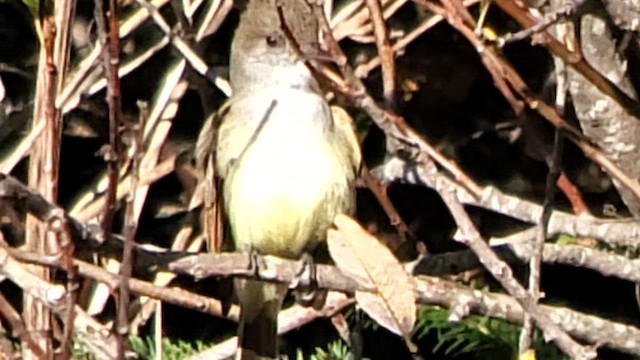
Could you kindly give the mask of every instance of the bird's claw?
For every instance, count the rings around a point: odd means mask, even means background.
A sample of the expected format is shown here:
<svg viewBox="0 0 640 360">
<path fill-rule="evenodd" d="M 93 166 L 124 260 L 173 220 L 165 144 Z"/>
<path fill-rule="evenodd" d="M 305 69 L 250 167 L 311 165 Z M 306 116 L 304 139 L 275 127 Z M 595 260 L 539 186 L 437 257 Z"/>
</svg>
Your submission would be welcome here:
<svg viewBox="0 0 640 360">
<path fill-rule="evenodd" d="M 308 306 L 312 305 L 317 302 L 319 297 L 323 300 L 324 296 L 317 291 L 317 275 L 316 266 L 312 256 L 308 253 L 303 253 L 300 262 L 300 268 L 292 285 L 295 290 L 294 292 L 298 303 Z"/>
</svg>

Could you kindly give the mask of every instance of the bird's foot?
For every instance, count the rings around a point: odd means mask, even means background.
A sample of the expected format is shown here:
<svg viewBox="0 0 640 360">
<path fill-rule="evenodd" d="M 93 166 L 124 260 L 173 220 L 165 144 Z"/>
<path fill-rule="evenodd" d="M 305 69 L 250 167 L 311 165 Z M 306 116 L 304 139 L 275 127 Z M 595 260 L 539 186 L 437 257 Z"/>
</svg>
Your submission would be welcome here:
<svg viewBox="0 0 640 360">
<path fill-rule="evenodd" d="M 316 266 L 312 256 L 308 253 L 303 253 L 300 262 L 300 269 L 297 273 L 294 281 L 290 286 L 294 288 L 294 292 L 297 302 L 305 306 L 311 306 L 315 308 L 321 308 L 324 304 L 327 294 L 326 290 L 318 289 L 316 276 L 317 276 Z"/>
<path fill-rule="evenodd" d="M 260 263 L 260 254 L 253 248 L 251 248 L 248 253 L 248 261 L 247 274 L 253 276 L 259 277 L 261 264 Z"/>
</svg>

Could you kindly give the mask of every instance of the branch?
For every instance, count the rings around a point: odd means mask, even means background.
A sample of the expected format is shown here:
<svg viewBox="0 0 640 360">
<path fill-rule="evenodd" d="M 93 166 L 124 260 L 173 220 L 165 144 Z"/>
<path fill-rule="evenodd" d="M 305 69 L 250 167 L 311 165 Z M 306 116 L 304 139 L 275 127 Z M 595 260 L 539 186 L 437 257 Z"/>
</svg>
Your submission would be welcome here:
<svg viewBox="0 0 640 360">
<path fill-rule="evenodd" d="M 543 248 L 543 262 L 547 264 L 556 264 L 572 266 L 596 271 L 605 276 L 611 276 L 632 282 L 640 282 L 640 259 L 630 259 L 624 256 L 610 253 L 577 245 L 560 245 L 546 243 Z M 435 276 L 460 273 L 482 266 L 475 254 L 469 250 L 460 251 L 426 256 L 417 261 L 407 265 L 415 275 L 424 274 Z M 525 264 L 530 260 L 533 253 L 532 245 L 535 240 L 537 231 L 534 227 L 504 238 L 490 240 L 493 250 L 502 259 L 511 264 Z"/>
<path fill-rule="evenodd" d="M 250 261 L 246 255 L 235 253 L 189 255 L 182 253 L 151 253 L 137 247 L 137 258 L 142 259 L 141 266 L 158 268 L 192 275 L 197 279 L 209 276 L 233 276 L 258 277 L 266 281 L 290 282 L 296 279 L 302 265 L 298 262 L 268 257 L 263 260 L 269 271 L 258 268 L 257 273 L 248 270 Z M 554 319 L 562 325 L 562 329 L 581 338 L 603 340 L 608 345 L 619 350 L 640 354 L 640 346 L 629 341 L 633 334 L 639 334 L 637 329 L 595 318 L 597 322 L 589 316 L 568 310 L 568 318 L 560 317 Z M 640 268 L 640 260 L 625 260 L 620 256 L 578 247 L 564 247 L 546 244 L 544 251 L 545 261 L 581 264 L 585 266 L 600 269 L 606 274 L 633 279 L 640 278 L 640 271 L 627 267 L 629 263 Z M 130 284 L 132 292 L 203 311 L 215 316 L 236 317 L 234 310 L 224 315 L 220 301 L 177 289 L 156 287 L 152 284 L 132 278 Z M 43 219 L 48 219 L 57 207 L 47 202 L 34 192 L 16 180 L 6 175 L 0 175 L 0 199 L 11 201 Z M 318 265 L 318 283 L 320 287 L 351 293 L 356 289 L 355 283 L 331 266 Z M 97 266 L 74 260 L 79 276 L 88 277 L 108 284 L 113 288 L 119 285 L 119 277 Z M 439 268 L 428 264 L 443 264 L 447 267 L 447 259 L 462 263 L 461 258 L 468 257 L 460 253 L 455 260 L 447 254 L 427 257 L 420 262 L 407 264 L 407 269 L 416 275 L 430 268 Z M 57 267 L 64 270 L 64 266 L 56 258 L 44 257 L 24 251 L 11 250 L 11 255 L 22 261 Z M 522 311 L 516 306 L 497 307 L 492 305 L 486 314 L 514 321 L 522 316 Z M 443 292 L 451 296 L 457 297 L 456 293 L 449 293 L 448 289 L 420 288 L 417 293 L 422 302 L 442 304 L 443 298 L 433 298 L 435 292 Z M 84 234 L 87 238 L 77 237 L 74 241 L 98 241 L 80 223 L 68 217 L 69 224 L 76 230 L 75 235 Z M 603 333 L 614 334 L 621 327 L 628 336 L 617 335 L 598 339 L 599 334 L 592 334 L 592 323 L 601 324 L 605 322 L 600 329 Z M 511 251 L 505 251 L 527 259 L 526 245 L 510 245 Z M 122 245 L 122 241 L 114 236 L 105 241 L 103 245 Z M 497 301 L 489 295 L 484 295 L 479 301 Z M 419 276 L 420 280 L 443 281 L 432 277 Z M 449 286 L 458 287 L 454 282 L 443 282 Z M 508 314 L 501 312 L 505 308 L 510 309 Z M 574 322 L 563 323 L 567 318 Z M 549 310 L 543 306 L 543 311 Z"/>
<path fill-rule="evenodd" d="M 524 312 L 518 302 L 513 298 L 503 294 L 489 293 L 478 290 L 471 289 L 451 281 L 436 278 L 419 276 L 416 280 L 416 286 L 419 302 L 438 305 L 453 309 L 465 309 L 473 313 L 482 314 L 520 324 L 524 316 Z M 614 322 L 566 308 L 543 305 L 539 305 L 539 310 L 553 323 L 572 336 L 592 344 L 607 346 L 623 352 L 636 354 L 640 354 L 640 329 L 632 326 Z"/>
<path fill-rule="evenodd" d="M 423 185 L 438 191 L 453 187 L 458 200 L 464 204 L 484 208 L 534 225 L 539 220 L 543 210 L 542 206 L 533 202 L 509 195 L 492 186 L 479 187 L 480 196 L 476 196 L 463 186 L 458 184 L 442 174 L 426 169 L 424 165 L 407 161 L 393 156 L 384 163 L 371 171 L 373 175 L 384 181 L 390 182 L 395 181 L 416 185 Z M 610 220 L 584 216 L 578 216 L 555 210 L 550 215 L 548 230 L 548 236 L 555 236 L 561 234 L 568 234 L 573 236 L 595 238 L 612 246 L 636 248 L 640 247 L 640 224 L 632 219 Z"/>
<path fill-rule="evenodd" d="M 227 312 L 223 312 L 223 305 L 220 301 L 185 290 L 178 288 L 170 288 L 157 286 L 152 283 L 134 278 L 129 278 L 129 288 L 131 292 L 141 296 L 146 296 L 164 301 L 165 302 L 192 309 L 218 317 L 226 318 L 237 321 L 239 312 L 237 307 L 233 307 Z M 77 268 L 77 275 L 98 281 L 105 284 L 112 290 L 117 289 L 121 283 L 121 276 L 111 273 L 98 266 L 79 260 L 75 259 L 74 264 Z M 10 255 L 8 259 L 15 259 L 27 263 L 37 264 L 64 270 L 63 264 L 53 257 L 45 258 L 34 253 L 15 249 L 4 249 L 0 246 L 0 260 L 2 260 L 2 251 Z M 50 289 L 49 285 L 44 289 Z"/>
<path fill-rule="evenodd" d="M 525 310 L 527 315 L 531 316 L 539 328 L 543 331 L 545 338 L 554 341 L 561 350 L 575 359 L 592 359 L 597 357 L 597 353 L 592 349 L 581 345 L 574 340 L 555 323 L 541 309 L 537 304 L 537 300 L 529 293 L 514 279 L 511 268 L 506 263 L 499 259 L 483 239 L 461 204 L 451 190 L 445 190 L 440 192 L 441 197 L 447 205 L 455 221 L 465 238 L 462 242 L 469 246 L 478 257 L 484 266 L 517 301 Z"/>
<path fill-rule="evenodd" d="M 26 330 L 22 318 L 5 297 L 0 293 L 0 316 L 8 323 L 12 330 L 12 335 L 18 337 L 22 343 L 27 345 L 34 356 L 38 358 L 44 358 L 45 356 L 43 350 L 36 342 L 32 336 L 32 334 Z"/>
<path fill-rule="evenodd" d="M 370 17 L 373 24 L 373 28 L 377 49 L 381 60 L 382 68 L 383 88 L 385 103 L 388 109 L 394 109 L 396 104 L 396 74 L 395 67 L 394 52 L 390 44 L 382 10 L 381 0 L 366 0 L 366 4 L 369 11 Z"/>
<path fill-rule="evenodd" d="M 426 174 L 419 168 L 394 157 L 384 165 L 376 169 L 375 173 L 387 181 L 397 180 L 414 184 L 425 184 L 437 190 L 442 186 L 457 186 L 456 194 L 462 203 L 484 207 L 497 212 L 513 216 L 521 220 L 533 223 L 542 210 L 540 205 L 504 194 L 491 187 L 482 189 L 482 194 L 491 194 L 478 199 L 467 193 L 465 189 L 440 174 Z M 640 266 L 640 260 L 630 260 L 623 256 L 571 245 L 564 246 L 545 244 L 544 251 L 544 261 L 548 263 L 559 263 L 587 267 L 607 275 L 640 283 L 640 271 L 632 270 Z M 568 234 L 574 236 L 596 238 L 615 245 L 638 246 L 637 236 L 639 229 L 636 222 L 628 221 L 609 221 L 593 218 L 585 218 L 555 211 L 551 215 L 549 235 Z M 41 196 L 10 176 L 0 174 L 0 200 L 11 203 L 17 208 L 22 208 L 43 221 L 59 215 L 61 209 L 45 200 Z M 70 216 L 66 216 L 66 220 L 72 228 L 73 239 L 77 247 L 97 251 L 106 256 L 115 257 L 121 254 L 123 242 L 121 238 L 115 235 L 103 242 L 98 240 L 99 230 L 88 228 Z M 436 275 L 454 272 L 460 272 L 479 265 L 477 259 L 469 252 L 457 252 L 426 257 L 420 263 L 420 267 L 426 270 L 418 272 Z M 168 269 L 167 264 L 177 260 L 196 263 L 189 253 L 175 252 L 150 251 L 140 246 L 135 246 L 137 271 L 153 269 L 159 264 Z M 526 243 L 536 237 L 527 236 L 529 230 L 512 236 L 519 239 L 498 239 L 496 250 L 504 258 L 510 261 L 529 261 L 531 248 Z M 248 262 L 232 263 L 239 260 L 230 260 L 225 253 L 223 258 L 207 260 L 216 262 L 218 267 L 231 263 L 229 266 L 244 266 L 248 269 Z M 191 273 L 196 278 L 210 276 L 194 268 Z M 225 275 L 225 269 L 213 274 Z M 405 177 L 398 178 L 398 173 Z M 613 236 L 614 241 L 606 236 Z"/>
<path fill-rule="evenodd" d="M 48 222 L 54 219 L 61 221 L 69 226 L 69 233 L 78 249 L 83 250 L 100 251 L 102 256 L 117 258 L 122 254 L 123 246 L 123 240 L 121 236 L 111 234 L 108 238 L 104 239 L 99 228 L 87 226 L 76 219 L 70 216 L 60 207 L 48 201 L 37 192 L 27 186 L 16 179 L 8 175 L 0 173 L 0 200 L 12 205 L 15 209 L 19 209 L 28 213 L 41 221 Z M 155 259 L 153 254 L 142 250 L 141 246 L 135 246 L 134 250 L 138 261 L 143 264 L 153 263 Z"/>
<path fill-rule="evenodd" d="M 416 284 L 416 293 L 419 303 L 441 305 L 452 309 L 453 313 L 458 319 L 471 313 L 483 314 L 521 324 L 524 312 L 516 300 L 507 295 L 485 292 L 468 288 L 455 282 L 425 275 L 417 275 L 412 279 Z M 192 275 L 197 279 L 213 276 L 238 276 L 256 278 L 266 281 L 289 283 L 296 279 L 302 262 L 267 256 L 261 257 L 257 263 L 259 268 L 254 271 L 247 270 L 250 260 L 246 254 L 234 253 L 219 253 L 217 254 L 198 254 L 163 264 L 160 268 L 168 268 L 180 273 Z M 564 308 L 540 305 L 540 311 L 563 330 L 576 337 L 592 343 L 607 346 L 625 352 L 640 355 L 640 329 Z M 368 291 L 365 287 L 360 287 L 334 267 L 326 265 L 317 265 L 317 280 L 319 287 L 352 294 L 356 290 Z M 166 301 L 186 299 L 185 294 L 191 294 L 183 289 L 160 289 L 148 283 L 132 278 L 130 282 L 132 292 Z M 78 262 L 78 274 L 108 283 L 112 287 L 117 286 L 118 276 L 107 272 L 99 267 Z M 15 250 L 11 250 L 11 255 L 21 260 L 46 262 L 42 258 L 33 253 Z M 201 306 L 197 310 L 220 316 L 211 312 L 206 306 Z M 228 316 L 237 319 L 235 309 Z M 410 264 L 406 267 L 410 272 L 414 265 Z M 49 266 L 58 266 L 53 262 L 48 262 Z M 176 296 L 166 296 L 175 291 Z M 157 290 L 148 292 L 145 288 Z"/>
</svg>

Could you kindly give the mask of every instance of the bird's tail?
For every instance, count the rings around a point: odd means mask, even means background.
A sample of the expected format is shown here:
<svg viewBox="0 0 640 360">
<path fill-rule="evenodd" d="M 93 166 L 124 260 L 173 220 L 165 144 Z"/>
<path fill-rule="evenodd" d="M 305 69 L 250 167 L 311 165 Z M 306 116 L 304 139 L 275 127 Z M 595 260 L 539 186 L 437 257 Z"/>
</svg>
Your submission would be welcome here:
<svg viewBox="0 0 640 360">
<path fill-rule="evenodd" d="M 235 279 L 235 286 L 241 307 L 240 322 L 238 332 L 238 351 L 236 359 L 248 360 L 265 359 L 276 359 L 278 355 L 277 330 L 277 317 L 288 288 L 286 284 L 278 284 L 246 279 Z"/>
</svg>

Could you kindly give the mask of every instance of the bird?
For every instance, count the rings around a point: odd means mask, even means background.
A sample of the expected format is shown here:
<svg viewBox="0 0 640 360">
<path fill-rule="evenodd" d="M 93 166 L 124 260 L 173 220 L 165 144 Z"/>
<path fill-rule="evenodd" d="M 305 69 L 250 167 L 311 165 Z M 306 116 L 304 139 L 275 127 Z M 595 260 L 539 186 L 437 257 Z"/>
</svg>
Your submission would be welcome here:
<svg viewBox="0 0 640 360">
<path fill-rule="evenodd" d="M 203 128 L 197 146 L 197 157 L 212 159 L 215 174 L 221 181 L 224 210 L 236 251 L 297 259 L 310 252 L 323 241 L 337 214 L 352 214 L 355 210 L 355 179 L 359 171 L 361 156 L 358 140 L 351 123 L 337 116 L 326 100 L 309 66 L 312 56 L 303 55 L 317 47 L 319 33 L 316 18 L 305 0 L 248 0 L 232 40 L 229 72 L 232 95 Z M 272 359 L 278 357 L 277 318 L 289 286 L 250 279 L 234 279 L 234 285 L 240 305 L 240 321 L 238 331 L 238 359 Z"/>
</svg>

